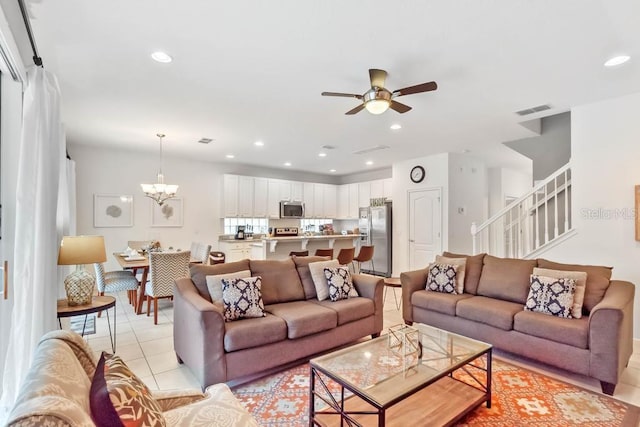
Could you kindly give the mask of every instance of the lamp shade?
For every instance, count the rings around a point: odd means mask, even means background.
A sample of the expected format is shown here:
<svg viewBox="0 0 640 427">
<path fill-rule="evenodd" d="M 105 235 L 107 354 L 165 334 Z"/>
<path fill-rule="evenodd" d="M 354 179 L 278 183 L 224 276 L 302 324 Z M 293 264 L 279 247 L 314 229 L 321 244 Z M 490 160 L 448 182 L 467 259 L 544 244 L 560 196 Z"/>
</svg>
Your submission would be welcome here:
<svg viewBox="0 0 640 427">
<path fill-rule="evenodd" d="M 106 261 L 106 254 L 103 236 L 64 236 L 60 245 L 58 260 L 58 265 L 76 265 L 96 263 L 101 263 Z"/>
</svg>

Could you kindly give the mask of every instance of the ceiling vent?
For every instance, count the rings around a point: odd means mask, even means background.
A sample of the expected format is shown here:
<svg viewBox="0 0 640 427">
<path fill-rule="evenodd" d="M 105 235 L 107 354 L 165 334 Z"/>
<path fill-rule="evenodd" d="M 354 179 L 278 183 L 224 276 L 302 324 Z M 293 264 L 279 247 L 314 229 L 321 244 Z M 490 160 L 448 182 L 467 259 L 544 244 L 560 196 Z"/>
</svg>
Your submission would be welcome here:
<svg viewBox="0 0 640 427">
<path fill-rule="evenodd" d="M 332 145 L 323 145 L 321 148 L 328 150 L 333 150 L 337 148 L 336 146 Z"/>
<path fill-rule="evenodd" d="M 197 141 L 200 143 L 204 144 L 208 144 L 212 142 L 214 140 L 210 138 L 204 138 L 204 137 Z"/>
<path fill-rule="evenodd" d="M 390 148 L 389 146 L 385 145 L 379 145 L 374 147 L 373 147 L 357 151 L 353 152 L 353 154 L 359 155 L 363 154 L 367 154 L 375 151 L 382 150 Z"/>
<path fill-rule="evenodd" d="M 551 106 L 547 104 L 542 104 L 544 105 L 541 105 L 522 110 L 516 112 L 516 114 L 521 115 L 519 116 L 524 116 L 551 109 Z"/>
</svg>

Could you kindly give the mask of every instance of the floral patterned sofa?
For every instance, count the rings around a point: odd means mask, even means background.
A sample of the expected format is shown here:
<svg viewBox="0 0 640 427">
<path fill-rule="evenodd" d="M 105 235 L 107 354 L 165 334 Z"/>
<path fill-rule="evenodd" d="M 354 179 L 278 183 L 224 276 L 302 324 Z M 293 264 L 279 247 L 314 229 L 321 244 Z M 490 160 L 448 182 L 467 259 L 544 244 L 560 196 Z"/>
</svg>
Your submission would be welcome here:
<svg viewBox="0 0 640 427">
<path fill-rule="evenodd" d="M 105 414 L 91 411 L 90 395 L 93 391 L 92 384 L 98 361 L 88 344 L 77 334 L 67 331 L 53 331 L 43 336 L 39 343 L 32 365 L 19 394 L 15 405 L 9 415 L 8 426 L 16 427 L 37 426 L 71 426 L 75 427 L 105 425 Z M 159 391 L 149 392 L 152 398 L 160 409 L 156 422 L 144 425 L 178 426 L 258 426 L 255 420 L 241 405 L 225 384 L 217 384 L 208 387 L 204 393 L 199 390 Z M 133 425 L 129 419 L 124 425 Z"/>
</svg>

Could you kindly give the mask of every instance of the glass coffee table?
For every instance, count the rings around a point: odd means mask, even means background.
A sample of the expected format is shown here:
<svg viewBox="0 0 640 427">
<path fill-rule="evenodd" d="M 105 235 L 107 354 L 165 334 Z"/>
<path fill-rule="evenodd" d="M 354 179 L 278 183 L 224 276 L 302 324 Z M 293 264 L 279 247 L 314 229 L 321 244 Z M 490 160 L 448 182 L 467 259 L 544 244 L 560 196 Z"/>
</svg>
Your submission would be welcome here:
<svg viewBox="0 0 640 427">
<path fill-rule="evenodd" d="M 392 333 L 310 360 L 310 426 L 404 426 L 413 425 L 446 426 L 451 425 L 485 402 L 488 409 L 491 405 L 491 373 L 492 345 L 422 324 L 414 324 L 411 328 L 401 325 L 391 328 Z"/>
</svg>

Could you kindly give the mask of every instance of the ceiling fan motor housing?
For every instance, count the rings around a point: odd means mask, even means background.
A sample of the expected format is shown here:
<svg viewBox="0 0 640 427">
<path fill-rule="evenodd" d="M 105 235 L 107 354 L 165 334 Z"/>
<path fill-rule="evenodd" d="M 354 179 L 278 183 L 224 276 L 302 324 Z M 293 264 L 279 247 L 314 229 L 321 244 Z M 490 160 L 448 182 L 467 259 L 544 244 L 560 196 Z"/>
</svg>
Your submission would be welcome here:
<svg viewBox="0 0 640 427">
<path fill-rule="evenodd" d="M 363 95 L 363 100 L 365 104 L 370 101 L 375 100 L 382 100 L 390 102 L 392 97 L 392 93 L 386 89 L 377 87 L 373 87 Z"/>
</svg>

